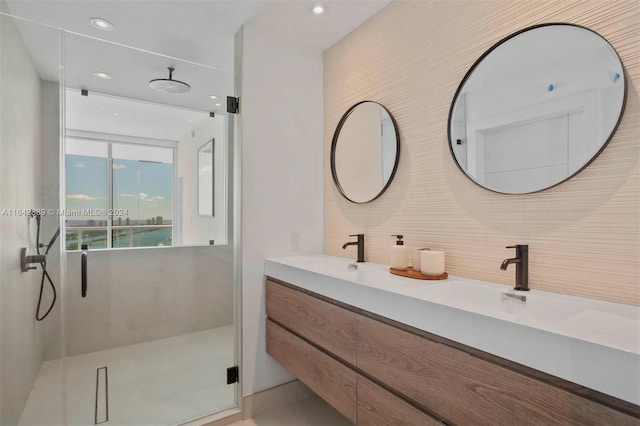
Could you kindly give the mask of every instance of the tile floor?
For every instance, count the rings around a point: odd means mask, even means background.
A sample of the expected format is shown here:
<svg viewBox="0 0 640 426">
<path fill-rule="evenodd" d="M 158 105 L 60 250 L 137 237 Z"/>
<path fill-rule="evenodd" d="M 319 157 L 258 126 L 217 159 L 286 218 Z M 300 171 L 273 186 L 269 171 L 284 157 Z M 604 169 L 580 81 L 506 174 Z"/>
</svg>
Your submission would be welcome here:
<svg viewBox="0 0 640 426">
<path fill-rule="evenodd" d="M 69 357 L 67 361 L 67 425 L 93 425 L 95 419 L 96 369 L 108 366 L 109 410 L 109 425 L 158 425 L 177 424 L 234 406 L 235 385 L 226 385 L 226 367 L 233 365 L 233 325 L 124 347 Z M 45 425 L 50 426 L 63 424 L 62 401 L 62 360 L 43 362 L 19 423 L 25 426 Z"/>
</svg>

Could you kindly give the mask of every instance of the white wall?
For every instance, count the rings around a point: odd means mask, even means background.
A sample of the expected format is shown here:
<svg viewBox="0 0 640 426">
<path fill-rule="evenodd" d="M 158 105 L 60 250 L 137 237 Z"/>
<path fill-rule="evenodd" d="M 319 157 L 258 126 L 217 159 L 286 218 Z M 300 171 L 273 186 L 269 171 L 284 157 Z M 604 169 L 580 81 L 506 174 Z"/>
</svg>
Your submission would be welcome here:
<svg viewBox="0 0 640 426">
<path fill-rule="evenodd" d="M 1 215 L 0 223 L 0 423 L 4 425 L 16 424 L 23 408 L 42 361 L 41 329 L 35 321 L 35 305 L 37 301 L 40 271 L 21 273 L 19 261 L 19 249 L 26 246 L 30 255 L 35 253 L 35 222 L 24 216 Z M 40 79 L 15 25 L 11 19 L 1 16 L 0 21 L 0 126 L 1 130 L 0 151 L 0 209 L 24 209 L 40 207 L 40 194 L 39 187 L 41 150 L 40 145 Z"/>
<path fill-rule="evenodd" d="M 177 208 L 181 209 L 182 235 L 181 245 L 208 245 L 210 240 L 214 240 L 216 245 L 222 245 L 227 244 L 227 199 L 228 181 L 227 177 L 230 172 L 227 168 L 228 164 L 227 157 L 228 150 L 226 126 L 226 116 L 216 115 L 216 117 L 206 117 L 195 123 L 193 129 L 179 141 L 177 153 L 177 177 L 181 179 L 182 205 Z M 215 165 L 214 169 L 215 177 L 215 215 L 211 217 L 198 215 L 198 149 L 213 137 L 214 141 Z"/>
<path fill-rule="evenodd" d="M 292 377 L 265 352 L 264 257 L 289 255 L 305 252 L 321 252 L 323 248 L 323 72 L 322 52 L 298 46 L 290 42 L 282 40 L 262 29 L 259 17 L 245 25 L 243 30 L 242 63 L 240 73 L 240 113 L 242 140 L 242 302 L 243 352 L 242 376 L 244 396 L 286 382 Z"/>
</svg>

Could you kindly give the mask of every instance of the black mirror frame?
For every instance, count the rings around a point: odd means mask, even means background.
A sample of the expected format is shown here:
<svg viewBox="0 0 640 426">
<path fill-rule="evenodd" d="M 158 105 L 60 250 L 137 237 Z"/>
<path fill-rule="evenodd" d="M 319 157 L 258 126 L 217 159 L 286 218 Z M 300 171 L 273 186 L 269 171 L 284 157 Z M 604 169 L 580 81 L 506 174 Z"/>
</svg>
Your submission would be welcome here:
<svg viewBox="0 0 640 426">
<path fill-rule="evenodd" d="M 534 25 L 524 28 L 505 37 L 496 43 L 479 57 L 469 69 L 460 83 L 455 93 L 450 106 L 447 124 L 447 137 L 451 156 L 459 170 L 471 181 L 478 186 L 492 192 L 507 195 L 521 195 L 537 193 L 554 187 L 572 178 L 577 175 L 590 165 L 601 153 L 606 147 L 613 137 L 617 130 L 624 114 L 626 105 L 628 87 L 627 76 L 627 72 L 621 59 L 617 51 L 606 38 L 595 31 L 581 25 L 561 22 L 553 22 Z M 572 174 L 564 179 L 550 186 L 534 191 L 518 193 L 506 193 L 487 188 L 471 178 L 461 166 L 457 159 L 453 150 L 453 143 L 451 133 L 451 127 L 454 107 L 462 88 L 473 72 L 477 68 L 484 58 L 505 42 L 525 32 L 538 28 L 549 26 L 557 26 L 559 25 L 579 28 L 591 32 L 599 37 L 607 43 L 618 59 L 622 67 L 624 90 L 621 108 L 617 121 L 607 139 L 589 161 L 585 163 L 582 167 Z"/>
<path fill-rule="evenodd" d="M 349 201 L 356 204 L 365 204 L 373 201 L 380 197 L 387 189 L 393 180 L 398 166 L 400 155 L 400 137 L 397 123 L 394 117 L 386 107 L 376 101 L 364 100 L 352 105 L 342 116 L 337 126 L 332 139 L 330 158 L 330 162 L 332 177 L 335 185 L 341 195 Z M 390 118 L 393 124 L 396 140 L 396 154 L 393 169 L 385 185 L 377 195 L 369 200 L 361 202 L 355 201 L 349 198 L 340 184 L 337 175 L 335 160 L 336 149 L 339 136 L 341 129 L 351 113 L 355 108 L 364 103 L 375 103 L 386 111 Z"/>
</svg>

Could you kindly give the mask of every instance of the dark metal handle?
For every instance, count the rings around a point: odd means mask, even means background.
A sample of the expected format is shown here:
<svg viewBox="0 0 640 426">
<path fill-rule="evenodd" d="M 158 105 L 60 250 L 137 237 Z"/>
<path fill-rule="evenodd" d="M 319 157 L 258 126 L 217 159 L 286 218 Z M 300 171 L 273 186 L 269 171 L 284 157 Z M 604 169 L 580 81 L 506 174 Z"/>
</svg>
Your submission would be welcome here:
<svg viewBox="0 0 640 426">
<path fill-rule="evenodd" d="M 83 298 L 86 297 L 87 293 L 87 253 L 83 252 L 81 256 L 81 295 Z"/>
<path fill-rule="evenodd" d="M 513 246 L 508 246 L 505 248 L 509 249 L 514 248 L 518 248 L 519 246 L 520 245 L 517 245 Z"/>
</svg>

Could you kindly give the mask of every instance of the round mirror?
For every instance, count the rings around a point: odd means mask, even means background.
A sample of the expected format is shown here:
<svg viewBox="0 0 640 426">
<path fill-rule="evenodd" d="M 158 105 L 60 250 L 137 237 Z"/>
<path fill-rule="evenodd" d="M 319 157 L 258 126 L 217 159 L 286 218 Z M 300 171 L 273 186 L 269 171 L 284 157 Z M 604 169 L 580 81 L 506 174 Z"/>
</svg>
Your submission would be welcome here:
<svg viewBox="0 0 640 426">
<path fill-rule="evenodd" d="M 621 61 L 616 51 L 602 36 L 586 28 L 569 24 L 543 24 L 522 30 L 500 41 L 479 58 L 467 73 L 456 92 L 449 114 L 448 131 L 451 152 L 460 169 L 475 183 L 494 192 L 510 194 L 520 194 L 541 191 L 565 181 L 585 168 L 604 148 L 613 135 L 622 116 L 626 99 L 626 81 Z"/>
<path fill-rule="evenodd" d="M 331 169 L 334 182 L 341 194 L 350 201 L 356 203 L 366 203 L 378 198 L 388 187 L 395 173 L 399 158 L 400 140 L 396 122 L 388 110 L 380 104 L 370 101 L 362 101 L 349 108 L 340 120 L 333 137 L 331 152 Z"/>
</svg>

